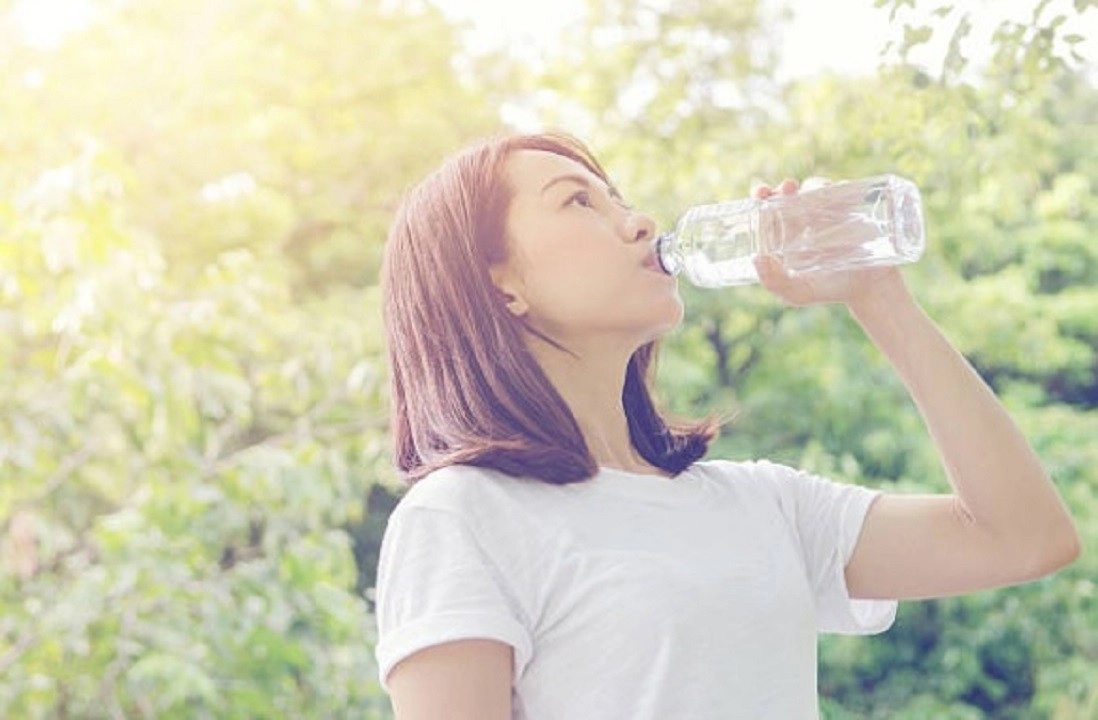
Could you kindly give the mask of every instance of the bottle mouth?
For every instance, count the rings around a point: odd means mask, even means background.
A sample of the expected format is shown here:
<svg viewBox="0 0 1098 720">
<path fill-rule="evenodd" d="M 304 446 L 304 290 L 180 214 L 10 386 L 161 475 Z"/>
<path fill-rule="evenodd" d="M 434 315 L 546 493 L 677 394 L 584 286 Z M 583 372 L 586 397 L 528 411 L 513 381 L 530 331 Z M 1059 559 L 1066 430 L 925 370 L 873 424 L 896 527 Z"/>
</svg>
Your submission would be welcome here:
<svg viewBox="0 0 1098 720">
<path fill-rule="evenodd" d="M 654 245 L 654 252 L 658 265 L 662 271 L 670 275 L 677 275 L 682 269 L 682 262 L 680 256 L 673 250 L 673 233 L 664 233 L 656 238 Z"/>
</svg>

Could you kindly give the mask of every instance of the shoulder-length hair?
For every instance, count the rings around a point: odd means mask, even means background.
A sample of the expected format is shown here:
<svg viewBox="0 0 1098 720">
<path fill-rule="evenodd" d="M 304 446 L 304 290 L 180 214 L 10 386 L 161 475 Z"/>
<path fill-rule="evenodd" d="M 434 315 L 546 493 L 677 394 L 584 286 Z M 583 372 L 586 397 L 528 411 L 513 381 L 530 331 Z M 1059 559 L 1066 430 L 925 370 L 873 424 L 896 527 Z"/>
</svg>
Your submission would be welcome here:
<svg viewBox="0 0 1098 720">
<path fill-rule="evenodd" d="M 528 149 L 552 152 L 579 162 L 610 185 L 608 176 L 591 152 L 578 139 L 562 134 L 522 134 L 493 138 L 453 155 L 405 196 L 390 229 L 382 270 L 383 310 L 387 338 L 390 378 L 391 428 L 396 465 L 411 484 L 444 465 L 463 464 L 492 468 L 508 474 L 558 484 L 578 482 L 593 476 L 599 469 L 570 410 L 527 347 L 525 322 L 508 311 L 503 293 L 492 283 L 488 267 L 507 259 L 506 217 L 512 194 L 503 170 L 510 153 Z M 656 409 L 651 392 L 657 346 L 652 342 L 639 347 L 628 363 L 622 398 L 633 446 L 647 462 L 676 475 L 704 454 L 718 427 L 713 421 L 673 425 Z"/>
</svg>

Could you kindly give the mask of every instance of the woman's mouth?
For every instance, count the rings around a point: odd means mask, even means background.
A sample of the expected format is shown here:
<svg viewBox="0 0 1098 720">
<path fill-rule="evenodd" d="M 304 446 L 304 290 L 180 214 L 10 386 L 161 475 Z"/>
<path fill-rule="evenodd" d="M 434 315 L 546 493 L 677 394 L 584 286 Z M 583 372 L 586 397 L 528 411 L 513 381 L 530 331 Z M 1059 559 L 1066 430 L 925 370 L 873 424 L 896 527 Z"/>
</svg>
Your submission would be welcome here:
<svg viewBox="0 0 1098 720">
<path fill-rule="evenodd" d="M 663 269 L 654 251 L 653 251 L 646 254 L 642 264 L 645 268 L 662 274 L 666 274 Z"/>
</svg>

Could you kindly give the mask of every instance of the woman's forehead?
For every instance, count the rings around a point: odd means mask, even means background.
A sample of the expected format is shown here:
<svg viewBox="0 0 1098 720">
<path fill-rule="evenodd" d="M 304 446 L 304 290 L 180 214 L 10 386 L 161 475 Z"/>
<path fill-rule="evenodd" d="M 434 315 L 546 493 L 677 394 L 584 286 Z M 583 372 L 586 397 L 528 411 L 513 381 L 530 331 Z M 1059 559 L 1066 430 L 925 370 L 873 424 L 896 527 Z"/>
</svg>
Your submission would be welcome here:
<svg viewBox="0 0 1098 720">
<path fill-rule="evenodd" d="M 505 172 L 512 187 L 518 192 L 540 193 L 546 184 L 561 176 L 579 176 L 596 185 L 604 185 L 603 180 L 582 163 L 566 156 L 545 150 L 521 149 L 510 153 L 505 164 Z"/>
</svg>

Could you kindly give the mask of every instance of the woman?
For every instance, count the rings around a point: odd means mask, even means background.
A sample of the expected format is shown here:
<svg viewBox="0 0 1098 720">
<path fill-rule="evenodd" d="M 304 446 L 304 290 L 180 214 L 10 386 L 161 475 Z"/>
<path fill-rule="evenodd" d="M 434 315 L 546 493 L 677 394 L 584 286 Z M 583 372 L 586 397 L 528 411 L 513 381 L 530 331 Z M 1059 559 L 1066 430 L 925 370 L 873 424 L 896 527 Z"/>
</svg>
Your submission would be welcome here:
<svg viewBox="0 0 1098 720">
<path fill-rule="evenodd" d="M 792 304 L 842 303 L 892 362 L 925 419 L 955 492 L 940 496 L 898 496 L 833 482 L 768 462 L 700 461 L 713 434 L 712 424 L 671 426 L 656 409 L 648 388 L 655 341 L 683 319 L 675 278 L 661 272 L 653 255 L 654 222 L 627 206 L 589 150 L 566 135 L 516 135 L 489 141 L 456 154 L 408 195 L 392 226 L 383 273 L 397 463 L 412 485 L 390 519 L 382 547 L 377 593 L 380 675 L 400 719 L 816 718 L 816 632 L 879 633 L 892 623 L 898 599 L 938 597 L 1028 581 L 1070 563 L 1080 551 L 1074 524 L 1035 455 L 990 390 L 919 308 L 895 267 L 794 279 L 771 257 L 758 262 L 764 286 Z M 756 191 L 756 196 L 797 192 L 796 182 Z"/>
</svg>

